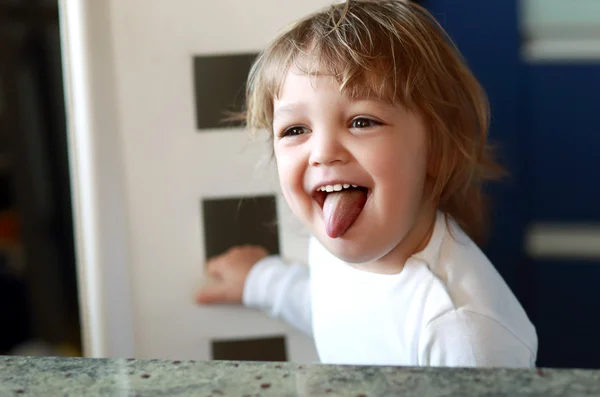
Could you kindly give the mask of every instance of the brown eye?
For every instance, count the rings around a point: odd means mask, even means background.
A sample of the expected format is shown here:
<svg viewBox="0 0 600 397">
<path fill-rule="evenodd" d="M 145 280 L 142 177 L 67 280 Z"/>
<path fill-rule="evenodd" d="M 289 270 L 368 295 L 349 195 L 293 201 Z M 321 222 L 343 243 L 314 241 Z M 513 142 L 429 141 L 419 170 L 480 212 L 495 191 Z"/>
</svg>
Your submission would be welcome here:
<svg viewBox="0 0 600 397">
<path fill-rule="evenodd" d="M 297 136 L 303 134 L 307 132 L 307 129 L 303 127 L 298 126 L 294 126 L 285 130 L 281 135 L 282 137 L 291 136 Z"/>
<path fill-rule="evenodd" d="M 353 120 L 352 121 L 351 128 L 362 129 L 376 126 L 381 124 L 376 121 L 371 119 L 361 117 Z"/>
</svg>

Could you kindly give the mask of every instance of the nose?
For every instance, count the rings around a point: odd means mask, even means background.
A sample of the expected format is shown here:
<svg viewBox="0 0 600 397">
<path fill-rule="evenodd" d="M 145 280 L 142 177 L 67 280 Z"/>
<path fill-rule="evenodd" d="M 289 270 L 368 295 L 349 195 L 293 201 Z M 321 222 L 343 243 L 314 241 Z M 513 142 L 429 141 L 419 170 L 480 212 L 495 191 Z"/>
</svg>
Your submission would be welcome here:
<svg viewBox="0 0 600 397">
<path fill-rule="evenodd" d="M 324 131 L 317 132 L 313 131 L 311 138 L 312 143 L 309 161 L 311 166 L 342 164 L 348 162 L 350 154 L 345 144 L 341 140 L 339 135 L 334 132 Z"/>
</svg>

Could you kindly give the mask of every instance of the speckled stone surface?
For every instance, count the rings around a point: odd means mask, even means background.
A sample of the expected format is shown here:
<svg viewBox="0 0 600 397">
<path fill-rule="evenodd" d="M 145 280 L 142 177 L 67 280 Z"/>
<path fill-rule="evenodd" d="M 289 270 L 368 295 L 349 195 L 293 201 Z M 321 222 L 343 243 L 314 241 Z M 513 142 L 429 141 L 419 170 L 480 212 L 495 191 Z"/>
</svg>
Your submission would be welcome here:
<svg viewBox="0 0 600 397">
<path fill-rule="evenodd" d="M 600 371 L 572 370 L 498 370 L 372 367 L 334 366 L 315 365 L 303 366 L 287 363 L 258 363 L 133 360 L 0 357 L 0 396 L 169 396 L 236 397 L 347 396 L 356 397 L 405 396 L 571 396 L 600 396 Z"/>
</svg>

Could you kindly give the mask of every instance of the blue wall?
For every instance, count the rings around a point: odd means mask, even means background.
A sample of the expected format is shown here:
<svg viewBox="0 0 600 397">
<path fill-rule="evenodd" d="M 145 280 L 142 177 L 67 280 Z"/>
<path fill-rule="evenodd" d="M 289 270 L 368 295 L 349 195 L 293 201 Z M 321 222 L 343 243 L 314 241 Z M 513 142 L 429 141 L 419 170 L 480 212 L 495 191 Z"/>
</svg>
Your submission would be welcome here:
<svg viewBox="0 0 600 397">
<path fill-rule="evenodd" d="M 529 66 L 526 71 L 530 98 L 529 109 L 531 113 L 531 157 L 529 166 L 532 170 L 532 215 L 535 219 L 549 221 L 600 222 L 600 63 L 596 64 L 554 64 Z"/>
<path fill-rule="evenodd" d="M 490 188 L 493 199 L 493 221 L 491 238 L 484 250 L 515 292 L 537 328 L 539 340 L 538 366 L 600 368 L 600 267 L 598 262 L 536 260 L 527 257 L 524 251 L 524 240 L 527 224 L 542 221 L 557 223 L 580 222 L 600 222 L 600 155 L 596 154 L 600 149 L 600 64 L 527 64 L 520 57 L 521 38 L 519 32 L 518 0 L 425 0 L 421 3 L 435 16 L 450 34 L 489 95 L 492 109 L 491 139 L 499 145 L 502 161 L 512 174 L 509 179 Z"/>
<path fill-rule="evenodd" d="M 584 223 L 600 222 L 600 125 L 598 121 L 600 114 L 600 64 L 548 64 L 528 66 L 526 72 L 530 100 L 528 106 L 531 138 L 529 147 L 531 155 L 527 165 L 531 179 L 530 215 L 533 220 L 557 223 L 579 222 Z M 531 309 L 538 331 L 541 346 L 538 362 L 550 366 L 596 368 L 600 367 L 600 264 L 588 261 L 546 260 L 532 261 Z"/>
</svg>

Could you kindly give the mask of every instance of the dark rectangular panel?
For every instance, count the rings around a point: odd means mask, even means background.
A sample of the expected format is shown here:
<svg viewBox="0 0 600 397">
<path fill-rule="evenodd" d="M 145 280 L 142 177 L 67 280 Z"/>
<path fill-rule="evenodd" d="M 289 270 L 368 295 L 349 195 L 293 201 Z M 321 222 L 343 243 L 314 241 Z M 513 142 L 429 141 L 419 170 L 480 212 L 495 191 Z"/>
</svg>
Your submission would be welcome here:
<svg viewBox="0 0 600 397">
<path fill-rule="evenodd" d="M 528 139 L 529 189 L 532 195 L 530 203 L 534 218 L 538 221 L 567 222 L 600 222 L 600 158 L 597 153 L 600 146 L 600 125 L 597 120 L 600 112 L 600 101 L 597 96 L 600 91 L 600 63 L 579 64 L 573 63 L 536 65 L 528 67 L 528 85 L 529 129 L 524 132 L 523 139 Z"/>
<path fill-rule="evenodd" d="M 206 56 L 196 56 L 193 60 L 194 86 L 196 113 L 196 125 L 199 130 L 221 128 L 234 125 L 242 124 L 238 122 L 224 121 L 228 116 L 228 112 L 240 112 L 243 106 L 247 76 L 257 54 L 232 54 L 230 55 Z"/>
<path fill-rule="evenodd" d="M 543 260 L 534 262 L 532 282 L 529 287 L 532 300 L 532 321 L 536 327 L 539 341 L 538 366 L 543 367 L 578 368 L 600 368 L 600 295 L 598 291 L 598 280 L 600 280 L 600 261 Z"/>
<path fill-rule="evenodd" d="M 212 342 L 212 360 L 241 361 L 279 361 L 277 362 L 287 361 L 285 337 L 276 337 L 272 338 L 249 339 L 241 340 L 216 340 Z"/>
<path fill-rule="evenodd" d="M 272 254 L 279 254 L 279 240 L 278 236 L 276 203 L 275 196 L 257 196 L 255 197 L 239 197 L 220 199 L 205 199 L 202 203 L 205 237 L 205 250 L 207 258 L 223 253 L 234 245 L 259 245 L 264 247 Z"/>
</svg>

